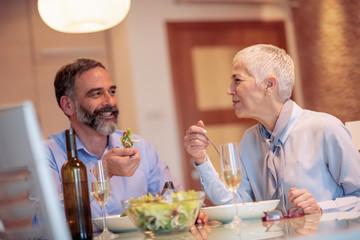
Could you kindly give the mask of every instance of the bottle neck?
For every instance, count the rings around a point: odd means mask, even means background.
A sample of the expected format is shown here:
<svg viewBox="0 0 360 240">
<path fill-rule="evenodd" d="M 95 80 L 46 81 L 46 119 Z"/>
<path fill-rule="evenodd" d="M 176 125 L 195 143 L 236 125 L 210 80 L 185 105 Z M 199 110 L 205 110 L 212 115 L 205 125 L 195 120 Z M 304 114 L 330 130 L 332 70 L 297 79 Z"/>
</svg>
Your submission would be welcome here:
<svg viewBox="0 0 360 240">
<path fill-rule="evenodd" d="M 171 193 L 174 193 L 175 191 L 175 189 L 172 181 L 167 182 L 165 183 L 163 188 L 160 194 L 163 195 L 167 195 Z"/>
<path fill-rule="evenodd" d="M 66 143 L 67 149 L 67 153 L 68 159 L 73 159 L 77 158 L 77 152 L 76 147 L 75 134 L 73 130 L 71 129 L 69 129 L 65 131 Z"/>
<path fill-rule="evenodd" d="M 71 150 L 69 151 L 68 149 L 67 153 L 68 159 L 73 159 L 77 158 L 77 155 L 76 150 Z"/>
<path fill-rule="evenodd" d="M 175 189 L 172 181 L 169 181 L 164 184 L 164 189 Z"/>
</svg>

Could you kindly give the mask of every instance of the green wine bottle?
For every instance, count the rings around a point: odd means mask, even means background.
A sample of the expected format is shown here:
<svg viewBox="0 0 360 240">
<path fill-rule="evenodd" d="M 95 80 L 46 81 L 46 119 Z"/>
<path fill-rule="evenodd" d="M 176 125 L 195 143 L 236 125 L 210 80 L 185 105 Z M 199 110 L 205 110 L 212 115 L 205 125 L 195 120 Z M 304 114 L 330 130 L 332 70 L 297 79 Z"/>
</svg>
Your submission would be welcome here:
<svg viewBox="0 0 360 240">
<path fill-rule="evenodd" d="M 65 211 L 68 224 L 73 239 L 92 239 L 93 235 L 92 228 L 92 219 L 91 214 L 89 193 L 86 167 L 77 157 L 75 135 L 74 130 L 70 129 L 65 131 L 66 142 L 68 159 L 64 164 L 61 169 Z"/>
</svg>

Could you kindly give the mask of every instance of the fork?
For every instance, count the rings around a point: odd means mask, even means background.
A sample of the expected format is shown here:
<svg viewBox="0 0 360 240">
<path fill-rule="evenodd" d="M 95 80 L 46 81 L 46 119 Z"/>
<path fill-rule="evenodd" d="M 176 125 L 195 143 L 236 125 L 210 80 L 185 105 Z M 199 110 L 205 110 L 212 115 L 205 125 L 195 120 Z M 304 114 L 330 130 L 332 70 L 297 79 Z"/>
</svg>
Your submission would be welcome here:
<svg viewBox="0 0 360 240">
<path fill-rule="evenodd" d="M 214 148 L 220 157 L 220 152 L 219 151 L 215 145 L 211 140 L 210 138 L 209 138 L 205 135 L 204 135 L 206 138 L 211 144 Z"/>
<path fill-rule="evenodd" d="M 208 141 L 209 141 L 216 151 L 218 153 L 219 157 L 221 157 L 220 153 L 216 146 L 215 145 L 211 140 L 210 138 L 209 138 L 205 135 L 204 135 Z M 225 165 L 229 166 L 228 162 L 225 160 Z"/>
</svg>

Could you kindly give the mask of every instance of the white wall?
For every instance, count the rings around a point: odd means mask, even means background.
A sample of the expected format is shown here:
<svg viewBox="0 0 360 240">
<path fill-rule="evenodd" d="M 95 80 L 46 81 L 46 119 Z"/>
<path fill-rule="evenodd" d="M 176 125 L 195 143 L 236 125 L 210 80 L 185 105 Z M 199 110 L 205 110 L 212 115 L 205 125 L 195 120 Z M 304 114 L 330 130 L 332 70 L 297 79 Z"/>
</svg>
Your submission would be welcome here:
<svg viewBox="0 0 360 240">
<path fill-rule="evenodd" d="M 291 33 L 291 21 L 282 5 L 234 4 L 181 4 L 174 0 L 133 0 L 127 20 L 128 38 L 133 81 L 136 111 L 139 133 L 154 145 L 162 158 L 169 166 L 174 175 L 184 182 L 183 169 L 181 159 L 183 143 L 179 140 L 185 133 L 178 133 L 177 120 L 171 74 L 166 27 L 166 21 L 205 21 L 246 20 L 285 20 L 287 28 L 287 32 Z M 288 36 L 290 51 L 294 50 L 293 36 Z"/>
</svg>

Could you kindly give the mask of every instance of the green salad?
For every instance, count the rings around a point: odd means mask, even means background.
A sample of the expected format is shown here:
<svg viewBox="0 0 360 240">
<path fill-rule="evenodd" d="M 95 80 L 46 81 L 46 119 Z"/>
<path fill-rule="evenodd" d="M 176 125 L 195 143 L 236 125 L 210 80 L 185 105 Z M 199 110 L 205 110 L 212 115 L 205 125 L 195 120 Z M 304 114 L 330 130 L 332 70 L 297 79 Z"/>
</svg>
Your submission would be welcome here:
<svg viewBox="0 0 360 240">
<path fill-rule="evenodd" d="M 135 142 L 132 138 L 131 129 L 129 128 L 128 130 L 124 132 L 122 137 L 120 138 L 121 140 L 121 142 L 124 148 L 132 148 Z"/>
<path fill-rule="evenodd" d="M 126 217 L 128 215 L 126 214 L 128 213 L 124 212 L 119 216 L 122 217 Z"/>
<path fill-rule="evenodd" d="M 160 232 L 180 230 L 190 227 L 194 223 L 203 200 L 199 196 L 197 192 L 193 190 L 189 190 L 188 192 L 181 191 L 162 197 L 159 195 L 154 196 L 151 194 L 146 195 L 139 198 L 130 200 L 130 207 L 127 209 L 129 216 L 133 218 L 138 223 L 138 227 L 144 231 Z"/>
</svg>

